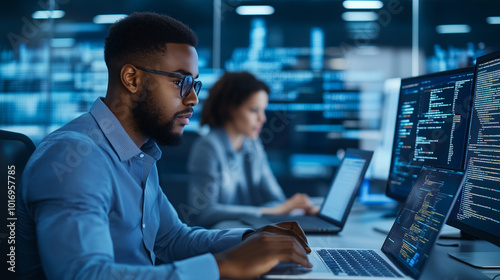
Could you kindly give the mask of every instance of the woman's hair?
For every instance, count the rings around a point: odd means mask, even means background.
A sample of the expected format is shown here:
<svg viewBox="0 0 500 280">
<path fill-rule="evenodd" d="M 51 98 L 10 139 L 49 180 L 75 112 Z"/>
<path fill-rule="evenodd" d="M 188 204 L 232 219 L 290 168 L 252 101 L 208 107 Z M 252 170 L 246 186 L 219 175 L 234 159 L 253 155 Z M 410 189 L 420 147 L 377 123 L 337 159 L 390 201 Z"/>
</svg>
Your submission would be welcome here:
<svg viewBox="0 0 500 280">
<path fill-rule="evenodd" d="M 263 82 L 250 73 L 245 71 L 241 72 L 226 72 L 212 87 L 209 91 L 209 95 L 203 106 L 201 114 L 201 126 L 206 124 L 212 127 L 221 126 L 231 119 L 230 113 L 232 109 L 238 108 L 241 105 L 255 93 L 262 90 L 269 94 L 271 89 Z"/>
</svg>

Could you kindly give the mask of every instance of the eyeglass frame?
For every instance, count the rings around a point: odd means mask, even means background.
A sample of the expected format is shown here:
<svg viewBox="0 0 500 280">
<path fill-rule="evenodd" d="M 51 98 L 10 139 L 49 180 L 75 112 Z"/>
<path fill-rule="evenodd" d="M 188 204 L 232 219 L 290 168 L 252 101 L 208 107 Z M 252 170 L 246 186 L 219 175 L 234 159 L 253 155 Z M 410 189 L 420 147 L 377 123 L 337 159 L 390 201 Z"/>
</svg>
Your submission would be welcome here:
<svg viewBox="0 0 500 280">
<path fill-rule="evenodd" d="M 179 94 L 184 99 L 188 97 L 193 89 L 195 89 L 195 93 L 197 97 L 198 96 L 202 86 L 202 82 L 200 81 L 195 81 L 195 78 L 189 75 L 183 75 L 170 72 L 166 72 L 164 71 L 147 68 L 138 66 L 133 66 L 136 67 L 136 68 L 146 72 L 177 78 L 182 79 L 181 82 L 181 86 Z M 188 92 L 188 94 L 184 96 L 183 94 L 183 90 L 186 77 L 190 77 L 194 80 L 191 86 L 187 92 Z M 197 91 L 196 89 L 196 85 L 198 85 L 199 83 L 199 87 Z"/>
</svg>

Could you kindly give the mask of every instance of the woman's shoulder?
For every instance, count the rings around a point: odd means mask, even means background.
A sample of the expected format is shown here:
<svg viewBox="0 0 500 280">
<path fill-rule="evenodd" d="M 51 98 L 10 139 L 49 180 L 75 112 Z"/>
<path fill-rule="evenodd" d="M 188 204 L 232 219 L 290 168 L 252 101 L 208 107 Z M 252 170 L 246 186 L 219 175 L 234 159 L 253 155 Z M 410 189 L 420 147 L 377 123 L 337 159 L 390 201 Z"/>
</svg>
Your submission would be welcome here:
<svg viewBox="0 0 500 280">
<path fill-rule="evenodd" d="M 194 145 L 195 148 L 201 150 L 213 150 L 217 152 L 221 151 L 221 153 L 224 149 L 224 145 L 222 140 L 221 139 L 220 131 L 216 130 L 211 130 L 208 134 L 200 136 L 195 142 Z"/>
<path fill-rule="evenodd" d="M 264 152 L 264 148 L 260 138 L 254 139 L 250 138 L 246 138 L 244 144 L 245 145 L 248 152 L 255 153 L 255 152 L 259 153 L 263 153 Z"/>
</svg>

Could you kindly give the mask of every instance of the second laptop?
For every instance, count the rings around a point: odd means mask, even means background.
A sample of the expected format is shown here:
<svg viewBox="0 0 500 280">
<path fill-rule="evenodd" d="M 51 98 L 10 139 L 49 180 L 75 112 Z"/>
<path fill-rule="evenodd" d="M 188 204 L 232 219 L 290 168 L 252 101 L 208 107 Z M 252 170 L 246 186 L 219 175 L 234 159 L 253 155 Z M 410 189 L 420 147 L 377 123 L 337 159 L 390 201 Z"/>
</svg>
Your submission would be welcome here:
<svg viewBox="0 0 500 280">
<path fill-rule="evenodd" d="M 317 216 L 301 216 L 279 215 L 264 215 L 260 217 L 254 217 L 244 216 L 240 218 L 241 221 L 255 228 L 259 228 L 268 224 L 286 221 L 297 221 L 303 229 L 305 233 L 337 233 L 341 231 L 344 226 L 353 203 L 358 193 L 373 154 L 374 152 L 349 148 L 341 162 L 333 179 L 328 194 L 324 200 Z"/>
</svg>

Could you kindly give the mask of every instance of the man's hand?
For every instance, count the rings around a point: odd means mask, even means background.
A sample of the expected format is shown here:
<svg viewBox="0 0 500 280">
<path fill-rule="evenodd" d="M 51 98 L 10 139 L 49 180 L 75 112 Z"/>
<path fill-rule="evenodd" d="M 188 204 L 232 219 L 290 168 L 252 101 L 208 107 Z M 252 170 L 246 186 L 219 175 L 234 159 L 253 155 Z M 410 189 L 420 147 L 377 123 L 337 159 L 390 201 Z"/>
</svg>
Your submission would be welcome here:
<svg viewBox="0 0 500 280">
<path fill-rule="evenodd" d="M 306 236 L 304 232 L 298 223 L 294 221 L 288 222 L 282 222 L 280 223 L 267 225 L 256 230 L 255 232 L 244 235 L 243 240 L 254 234 L 261 232 L 268 232 L 278 234 L 291 236 L 297 239 L 307 253 L 312 252 L 308 244 Z"/>
<path fill-rule="evenodd" d="M 293 262 L 308 267 L 312 267 L 308 260 L 306 251 L 303 244 L 295 236 L 276 233 L 265 230 L 260 230 L 256 232 L 248 235 L 247 237 L 240 245 L 219 254 L 215 254 L 215 258 L 218 264 L 221 278 L 244 279 L 255 278 L 267 272 L 280 262 Z M 281 226 L 276 229 L 271 226 L 273 230 L 282 231 Z"/>
</svg>

